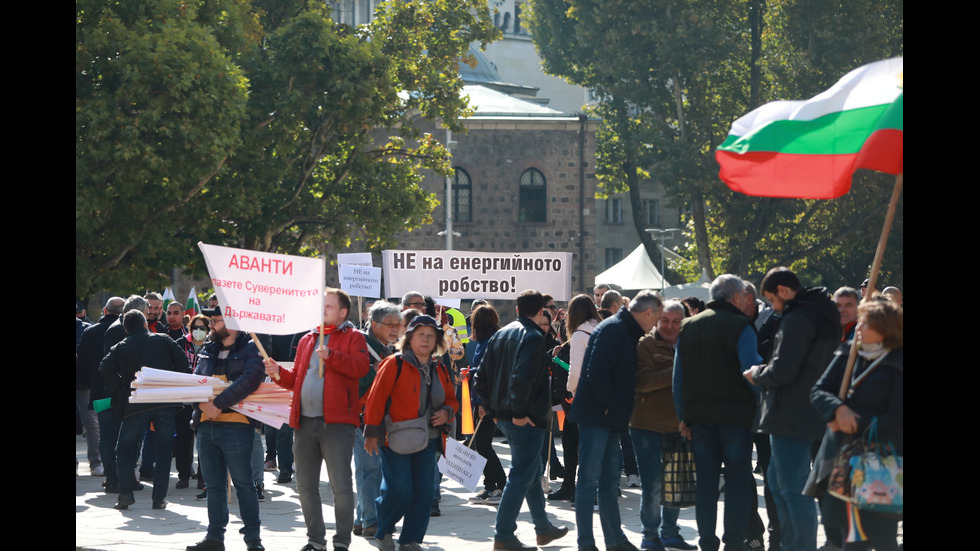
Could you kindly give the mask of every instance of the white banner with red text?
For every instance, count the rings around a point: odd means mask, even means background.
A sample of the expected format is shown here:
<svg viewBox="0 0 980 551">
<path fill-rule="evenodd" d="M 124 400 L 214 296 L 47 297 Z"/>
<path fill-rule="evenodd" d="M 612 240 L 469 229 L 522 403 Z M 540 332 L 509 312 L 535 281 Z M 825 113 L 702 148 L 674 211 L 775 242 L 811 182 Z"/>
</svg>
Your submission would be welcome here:
<svg viewBox="0 0 980 551">
<path fill-rule="evenodd" d="M 325 285 L 325 263 L 323 258 L 311 258 L 254 251 L 199 243 L 199 247 L 204 255 L 225 323 L 232 330 L 278 335 L 292 334 L 308 330 L 321 322 L 323 314 L 323 293 Z"/>
</svg>

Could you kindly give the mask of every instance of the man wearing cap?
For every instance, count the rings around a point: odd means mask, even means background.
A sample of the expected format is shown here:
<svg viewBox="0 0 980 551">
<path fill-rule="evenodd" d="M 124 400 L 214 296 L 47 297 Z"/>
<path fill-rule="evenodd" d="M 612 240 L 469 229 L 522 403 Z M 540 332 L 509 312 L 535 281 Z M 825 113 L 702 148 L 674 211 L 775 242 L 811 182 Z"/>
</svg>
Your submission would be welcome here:
<svg viewBox="0 0 980 551">
<path fill-rule="evenodd" d="M 544 337 L 538 326 L 544 316 L 545 299 L 541 293 L 527 289 L 517 299 L 518 318 L 494 334 L 488 343 L 486 352 L 475 375 L 475 388 L 483 403 L 489 406 L 489 414 L 498 420 L 498 426 L 508 439 L 512 452 L 511 470 L 502 494 L 497 513 L 494 549 L 513 550 L 535 549 L 523 545 L 515 535 L 517 518 L 522 504 L 526 499 L 535 527 L 538 546 L 544 546 L 568 533 L 568 528 L 553 526 L 546 515 L 544 497 L 538 483 L 542 475 L 541 453 L 544 446 L 551 413 L 550 387 L 545 360 Z"/>
<path fill-rule="evenodd" d="M 297 491 L 307 528 L 308 543 L 301 551 L 326 550 L 326 532 L 319 489 L 320 467 L 325 461 L 335 505 L 336 532 L 333 538 L 334 549 L 346 549 L 350 546 L 354 520 L 355 503 L 351 467 L 355 430 L 360 424 L 360 405 L 358 397 L 358 381 L 369 371 L 369 357 L 364 336 L 346 319 L 351 306 L 350 296 L 340 289 L 327 288 L 324 296 L 323 341 L 319 346 L 320 328 L 314 329 L 300 339 L 293 369 L 283 368 L 270 358 L 265 361 L 265 371 L 282 387 L 293 391 L 289 424 L 294 430 L 294 451 Z"/>
<path fill-rule="evenodd" d="M 236 490 L 240 517 L 244 526 L 242 530 L 248 551 L 265 551 L 260 539 L 260 525 L 258 496 L 252 478 L 251 456 L 255 430 L 247 417 L 230 408 L 256 391 L 265 377 L 262 361 L 257 348 L 247 333 L 230 329 L 225 326 L 220 308 L 202 312 L 211 318 L 211 334 L 198 356 L 196 374 L 219 378 L 231 383 L 220 394 L 207 402 L 200 403 L 201 422 L 198 429 L 199 460 L 203 477 L 208 487 L 207 502 L 209 523 L 206 537 L 196 544 L 187 547 L 187 551 L 224 551 L 224 535 L 229 517 L 227 498 L 227 478 L 229 473 Z"/>
</svg>

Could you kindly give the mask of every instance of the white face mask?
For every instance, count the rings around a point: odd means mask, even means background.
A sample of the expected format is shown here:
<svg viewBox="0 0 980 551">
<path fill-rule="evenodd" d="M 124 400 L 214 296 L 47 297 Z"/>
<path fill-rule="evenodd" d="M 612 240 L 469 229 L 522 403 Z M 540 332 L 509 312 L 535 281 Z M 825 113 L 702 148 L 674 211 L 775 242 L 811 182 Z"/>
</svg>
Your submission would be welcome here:
<svg viewBox="0 0 980 551">
<path fill-rule="evenodd" d="M 203 341 L 207 334 L 206 330 L 198 329 L 194 329 L 192 332 L 192 336 L 195 341 Z"/>
</svg>

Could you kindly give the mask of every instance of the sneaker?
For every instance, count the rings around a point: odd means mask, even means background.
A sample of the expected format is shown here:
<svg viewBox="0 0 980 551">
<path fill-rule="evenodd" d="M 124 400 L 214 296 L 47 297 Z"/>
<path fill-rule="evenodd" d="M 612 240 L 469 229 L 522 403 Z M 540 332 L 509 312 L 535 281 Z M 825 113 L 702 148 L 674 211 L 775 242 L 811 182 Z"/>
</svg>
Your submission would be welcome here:
<svg viewBox="0 0 980 551">
<path fill-rule="evenodd" d="M 197 501 L 206 501 L 207 499 L 207 489 L 205 488 L 202 492 L 196 495 L 195 497 Z"/>
<path fill-rule="evenodd" d="M 541 481 L 541 486 L 543 493 L 548 494 L 552 492 L 551 486 L 550 488 L 549 480 L 547 476 L 542 476 Z"/>
<path fill-rule="evenodd" d="M 695 551 L 699 548 L 695 545 L 687 543 L 680 535 L 675 535 L 668 538 L 659 538 L 664 548 L 685 551 Z"/>
<path fill-rule="evenodd" d="M 269 460 L 271 461 L 266 461 L 264 464 L 264 470 L 267 471 L 272 471 L 277 469 L 277 464 L 275 460 Z"/>
<path fill-rule="evenodd" d="M 98 465 L 97 465 L 91 469 L 91 476 L 105 476 L 105 472 L 104 467 L 100 464 Z"/>
<path fill-rule="evenodd" d="M 189 479 L 185 478 L 179 478 L 178 481 L 175 486 L 175 489 L 185 489 L 189 487 Z"/>
<path fill-rule="evenodd" d="M 264 488 L 262 483 L 258 483 L 257 485 L 256 483 L 256 490 L 259 503 L 260 502 L 264 502 L 266 499 L 264 491 Z"/>
<path fill-rule="evenodd" d="M 277 479 L 277 483 L 281 484 L 288 483 L 292 481 L 292 472 L 285 472 L 281 471 Z"/>
<path fill-rule="evenodd" d="M 665 548 L 660 538 L 650 539 L 642 538 L 640 549 L 649 549 L 657 551 L 664 551 Z"/>
<path fill-rule="evenodd" d="M 502 490 L 498 489 L 492 491 L 489 496 L 485 499 L 484 503 L 488 505 L 494 506 L 498 506 L 500 502 L 502 495 Z"/>
<path fill-rule="evenodd" d="M 632 474 L 628 476 L 627 482 L 627 486 L 633 488 L 641 487 L 639 475 Z"/>
<path fill-rule="evenodd" d="M 765 551 L 765 546 L 763 540 L 760 538 L 752 538 L 745 541 L 745 547 L 747 551 Z"/>
<path fill-rule="evenodd" d="M 469 498 L 468 501 L 472 503 L 482 503 L 486 501 L 490 496 L 491 492 L 487 490 L 483 490 L 483 491 Z"/>
</svg>

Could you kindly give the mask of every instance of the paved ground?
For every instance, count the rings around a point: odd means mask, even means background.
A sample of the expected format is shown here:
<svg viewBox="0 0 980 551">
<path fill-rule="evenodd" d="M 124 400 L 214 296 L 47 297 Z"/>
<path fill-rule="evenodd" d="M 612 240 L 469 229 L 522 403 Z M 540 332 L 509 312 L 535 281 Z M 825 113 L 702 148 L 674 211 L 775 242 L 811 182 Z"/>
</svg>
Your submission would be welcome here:
<svg viewBox="0 0 980 551">
<path fill-rule="evenodd" d="M 113 509 L 117 495 L 106 495 L 101 488 L 103 478 L 89 476 L 84 440 L 80 436 L 76 438 L 76 459 L 80 462 L 76 484 L 76 549 L 99 551 L 136 551 L 181 550 L 203 538 L 207 524 L 206 502 L 195 500 L 196 489 L 175 490 L 176 476 L 171 478 L 167 510 L 151 510 L 149 483 L 144 491 L 135 492 L 136 503 L 123 512 Z M 488 506 L 471 504 L 466 501 L 473 494 L 453 481 L 444 480 L 442 487 L 442 516 L 431 519 L 423 547 L 431 551 L 492 550 L 495 509 Z M 265 472 L 266 500 L 260 505 L 263 543 L 271 551 L 298 551 L 306 542 L 305 529 L 294 483 L 276 484 L 276 472 Z M 632 542 L 638 546 L 641 539 L 639 515 L 640 488 L 627 488 L 625 478 L 621 483 L 623 496 L 619 503 L 624 529 Z M 547 510 L 554 524 L 571 528 L 570 534 L 545 549 L 575 549 L 574 510 L 569 502 L 549 502 Z M 242 526 L 237 514 L 237 502 L 233 499 L 230 507 L 231 517 L 226 536 L 226 549 L 244 550 L 245 546 L 237 532 Z M 679 523 L 686 541 L 697 543 L 694 507 L 682 510 Z M 332 499 L 324 468 L 322 472 L 321 492 L 324 498 L 324 517 L 327 522 L 328 541 L 332 535 L 333 523 Z M 534 544 L 535 535 L 526 505 L 518 521 L 518 537 L 526 544 Z M 498 440 L 494 444 L 505 469 L 509 469 L 509 448 Z M 351 551 L 366 551 L 374 548 L 365 539 L 355 536 L 351 546 Z M 756 476 L 761 512 L 765 521 L 764 502 L 761 497 L 761 478 Z M 594 516 L 594 531 L 601 544 L 601 531 L 597 512 Z M 721 534 L 723 504 L 719 504 L 719 538 Z M 825 541 L 821 532 L 818 545 Z M 551 486 L 557 489 L 559 481 Z"/>
</svg>

